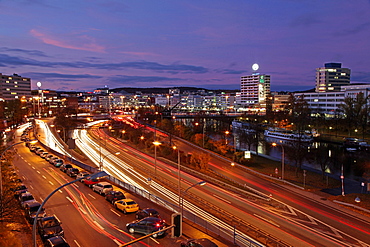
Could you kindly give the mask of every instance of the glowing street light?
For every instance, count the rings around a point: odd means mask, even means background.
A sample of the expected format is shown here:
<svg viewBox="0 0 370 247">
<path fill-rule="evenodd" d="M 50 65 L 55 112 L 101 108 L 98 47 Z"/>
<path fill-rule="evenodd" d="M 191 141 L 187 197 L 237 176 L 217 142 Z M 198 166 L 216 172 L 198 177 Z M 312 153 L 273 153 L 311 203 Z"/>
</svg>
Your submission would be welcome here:
<svg viewBox="0 0 370 247">
<path fill-rule="evenodd" d="M 161 145 L 163 143 L 156 141 L 153 142 L 153 143 L 155 147 L 155 177 L 156 179 L 157 169 L 157 146 Z"/>
<path fill-rule="evenodd" d="M 280 145 L 280 146 L 282 149 L 282 180 L 284 180 L 284 173 L 285 167 L 284 169 L 285 154 L 283 145 Z M 276 143 L 272 143 L 272 146 L 276 147 L 278 144 Z"/>
</svg>

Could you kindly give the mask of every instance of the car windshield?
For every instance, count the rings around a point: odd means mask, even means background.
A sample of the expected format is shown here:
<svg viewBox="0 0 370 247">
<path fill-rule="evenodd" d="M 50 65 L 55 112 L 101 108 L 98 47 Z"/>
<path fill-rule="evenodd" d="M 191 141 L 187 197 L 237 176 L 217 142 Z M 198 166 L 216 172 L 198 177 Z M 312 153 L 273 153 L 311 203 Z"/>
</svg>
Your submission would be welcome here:
<svg viewBox="0 0 370 247">
<path fill-rule="evenodd" d="M 22 197 L 22 201 L 34 200 L 34 197 L 31 195 L 27 195 L 29 196 L 24 196 Z"/>
<path fill-rule="evenodd" d="M 135 205 L 137 203 L 134 201 L 127 201 L 126 204 L 129 205 Z"/>
<path fill-rule="evenodd" d="M 59 225 L 59 221 L 57 221 L 54 217 L 53 219 L 47 220 L 43 222 L 43 227 L 50 227 L 57 226 Z"/>
<path fill-rule="evenodd" d="M 113 188 L 112 185 L 106 185 L 103 187 L 108 188 Z"/>
<path fill-rule="evenodd" d="M 17 190 L 24 190 L 28 188 L 24 185 L 22 185 L 18 187 Z"/>
<path fill-rule="evenodd" d="M 37 212 L 37 211 L 40 207 L 42 205 L 36 205 L 38 206 L 34 206 L 30 207 L 30 210 L 28 211 L 33 212 Z"/>
</svg>

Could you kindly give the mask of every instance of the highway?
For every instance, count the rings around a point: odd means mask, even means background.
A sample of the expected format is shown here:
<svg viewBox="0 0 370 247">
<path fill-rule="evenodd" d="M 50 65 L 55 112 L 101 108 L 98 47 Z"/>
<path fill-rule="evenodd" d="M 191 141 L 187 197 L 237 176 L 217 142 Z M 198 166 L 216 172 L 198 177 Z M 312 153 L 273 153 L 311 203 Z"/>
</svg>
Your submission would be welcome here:
<svg viewBox="0 0 370 247">
<path fill-rule="evenodd" d="M 124 214 L 120 211 L 116 209 L 100 195 L 94 192 L 88 187 L 78 182 L 62 189 L 52 196 L 45 206 L 47 214 L 55 214 L 61 220 L 66 239 L 71 246 L 116 246 L 130 241 L 141 236 L 140 234 L 136 234 L 132 235 L 126 232 L 126 223 L 135 220 L 135 214 Z M 50 164 L 39 156 L 31 152 L 23 143 L 16 146 L 18 154 L 14 157 L 13 161 L 23 182 L 26 184 L 29 190 L 40 203 L 54 190 L 61 185 L 74 180 Z M 173 246 L 185 239 L 173 239 L 168 233 L 165 237 L 156 239 L 152 238 L 148 238 L 130 246 Z M 169 216 L 171 212 L 148 201 L 135 195 L 125 192 L 125 196 L 134 200 L 143 208 L 149 207 L 156 208 L 167 222 L 171 222 Z M 20 136 L 23 130 L 22 128 L 16 131 L 15 135 Z M 40 132 L 40 140 L 45 138 Z"/>
<path fill-rule="evenodd" d="M 291 192 L 287 194 L 286 189 L 280 185 L 275 185 L 270 181 L 256 178 L 247 173 L 242 175 L 239 171 L 232 174 L 243 184 L 253 185 L 259 191 L 267 195 L 273 194 L 274 199 L 274 203 L 261 203 L 261 200 L 255 202 L 231 192 L 220 188 L 215 184 L 209 184 L 200 188 L 194 187 L 191 191 L 191 193 L 223 210 L 222 214 L 226 213 L 232 215 L 261 229 L 273 235 L 278 236 L 285 241 L 294 246 L 367 246 L 368 229 L 368 222 L 362 218 L 356 219 L 356 223 L 348 224 L 343 224 L 342 218 L 334 217 L 330 217 L 330 214 L 323 215 L 323 210 L 324 204 L 320 203 L 313 204 L 308 198 L 300 199 L 296 194 Z M 140 172 L 136 167 L 145 167 L 149 173 L 153 174 L 153 168 L 154 160 L 152 157 L 133 149 L 121 142 L 118 142 L 101 131 L 98 135 L 96 130 L 91 132 L 91 142 L 95 139 L 103 138 L 106 144 L 106 148 L 111 152 L 121 151 L 119 158 L 127 164 L 130 164 L 130 169 Z M 171 184 L 176 185 L 177 183 L 176 171 L 174 167 L 157 160 L 157 175 L 171 181 Z M 190 175 L 182 172 L 182 178 L 183 190 L 188 186 L 195 182 L 200 181 Z M 220 171 L 226 166 L 219 165 L 220 161 L 211 160 L 211 164 L 215 167 L 217 166 Z M 343 212 L 343 219 L 349 222 L 354 218 Z M 175 202 L 179 199 L 175 197 L 166 197 Z M 131 178 L 136 181 L 140 181 L 139 177 Z M 326 212 L 334 211 L 326 207 Z M 87 139 L 83 139 L 83 143 L 87 144 Z M 337 210 L 331 215 L 338 215 Z M 80 136 L 84 135 L 84 138 L 89 138 L 84 134 L 79 134 Z M 188 208 L 188 203 L 185 203 L 185 208 Z M 329 224 L 322 220 L 322 219 L 328 220 Z M 226 167 L 231 167 L 229 162 Z M 226 170 L 229 177 L 230 171 Z M 115 166 L 113 163 L 108 166 Z M 161 194 L 161 196 L 166 196 L 166 194 Z M 94 148 L 93 144 L 90 148 Z M 274 206 L 270 204 L 278 204 Z M 356 225 L 358 225 L 356 232 Z"/>
</svg>

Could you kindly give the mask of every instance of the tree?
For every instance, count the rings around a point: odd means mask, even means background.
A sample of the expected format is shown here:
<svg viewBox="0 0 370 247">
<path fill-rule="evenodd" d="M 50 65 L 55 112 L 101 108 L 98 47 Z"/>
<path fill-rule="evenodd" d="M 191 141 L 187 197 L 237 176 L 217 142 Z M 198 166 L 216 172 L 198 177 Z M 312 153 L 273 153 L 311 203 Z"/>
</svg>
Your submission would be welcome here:
<svg viewBox="0 0 370 247">
<path fill-rule="evenodd" d="M 344 117 L 346 120 L 348 131 L 348 135 L 351 135 L 351 132 L 353 128 L 357 128 L 361 126 L 366 129 L 367 122 L 368 118 L 368 109 L 367 105 L 368 97 L 365 97 L 363 93 L 358 93 L 355 98 L 353 97 L 347 96 L 349 97 L 344 98 L 344 103 L 339 105 L 338 110 L 343 113 Z"/>
<path fill-rule="evenodd" d="M 297 97 L 292 94 L 291 94 L 288 100 L 288 104 L 286 106 L 286 110 L 290 111 L 289 112 L 289 117 L 290 121 L 294 124 L 294 129 L 300 132 L 304 131 L 309 124 L 311 111 L 308 104 L 303 95 Z"/>
<path fill-rule="evenodd" d="M 207 171 L 208 169 L 208 164 L 210 160 L 210 156 L 209 153 L 207 153 L 201 152 L 203 153 L 194 152 L 191 157 L 190 162 L 191 164 L 195 166 L 195 169 L 197 169 L 201 171 Z"/>
</svg>

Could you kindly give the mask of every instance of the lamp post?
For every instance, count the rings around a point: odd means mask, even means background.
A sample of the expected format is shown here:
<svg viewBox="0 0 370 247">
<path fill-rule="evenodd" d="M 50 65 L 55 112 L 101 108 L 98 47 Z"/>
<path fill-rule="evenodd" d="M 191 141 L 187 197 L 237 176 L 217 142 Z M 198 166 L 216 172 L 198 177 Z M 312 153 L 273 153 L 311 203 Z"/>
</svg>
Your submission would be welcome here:
<svg viewBox="0 0 370 247">
<path fill-rule="evenodd" d="M 183 218 L 183 214 L 184 202 L 184 197 L 188 190 L 195 186 L 200 185 L 198 186 L 203 186 L 207 183 L 205 181 L 201 181 L 199 182 L 198 182 L 192 185 L 185 190 L 183 196 L 182 195 L 181 206 L 181 218 Z"/>
<path fill-rule="evenodd" d="M 121 153 L 119 152 L 115 152 L 117 153 L 112 153 L 105 155 L 99 163 L 99 170 L 102 171 L 103 167 L 103 162 L 105 158 L 109 156 L 115 154 L 113 155 L 118 155 Z"/>
<path fill-rule="evenodd" d="M 153 142 L 153 143 L 155 147 L 155 177 L 156 179 L 157 169 L 157 146 L 161 145 L 163 143 L 156 141 Z"/>
<path fill-rule="evenodd" d="M 177 149 L 178 157 L 178 195 L 179 197 L 178 202 L 180 208 L 181 205 L 181 176 L 180 172 L 181 168 L 180 157 L 180 150 L 175 146 L 173 146 L 174 151 L 175 150 Z"/>
<path fill-rule="evenodd" d="M 284 172 L 285 168 L 284 167 L 285 158 L 285 154 L 283 145 L 280 145 L 280 146 L 282 149 L 282 173 L 281 171 L 282 176 L 282 180 L 284 180 Z M 277 143 L 272 143 L 272 147 L 273 145 L 274 147 L 278 145 Z"/>
<path fill-rule="evenodd" d="M 228 145 L 228 136 L 230 133 L 227 129 L 225 132 L 225 144 Z"/>
<path fill-rule="evenodd" d="M 37 247 L 36 238 L 36 229 L 37 219 L 39 214 L 41 210 L 44 206 L 45 204 L 51 196 L 64 187 L 74 183 L 81 180 L 82 179 L 86 179 L 87 177 L 91 177 L 92 179 L 106 176 L 108 175 L 106 172 L 102 171 L 99 172 L 94 174 L 90 174 L 86 176 L 82 177 L 72 181 L 60 186 L 49 194 L 42 203 L 37 212 L 36 213 L 35 218 L 33 224 L 32 232 L 34 247 Z"/>
</svg>

